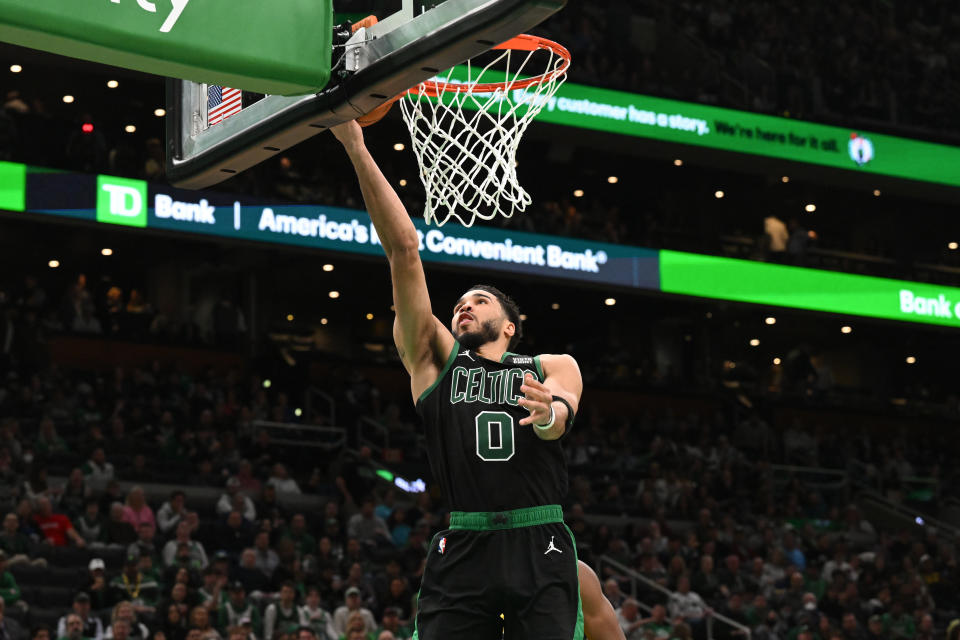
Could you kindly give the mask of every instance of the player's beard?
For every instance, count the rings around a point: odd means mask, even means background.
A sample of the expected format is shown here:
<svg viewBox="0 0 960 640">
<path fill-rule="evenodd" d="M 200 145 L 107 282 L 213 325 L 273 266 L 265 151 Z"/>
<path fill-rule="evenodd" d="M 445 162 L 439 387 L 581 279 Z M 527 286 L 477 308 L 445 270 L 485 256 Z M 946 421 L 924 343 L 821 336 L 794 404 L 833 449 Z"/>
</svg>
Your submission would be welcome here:
<svg viewBox="0 0 960 640">
<path fill-rule="evenodd" d="M 479 330 L 470 332 L 466 331 L 462 332 L 455 337 L 465 348 L 476 351 L 480 347 L 485 344 L 496 341 L 499 337 L 500 333 L 498 320 L 492 319 L 480 324 Z"/>
</svg>

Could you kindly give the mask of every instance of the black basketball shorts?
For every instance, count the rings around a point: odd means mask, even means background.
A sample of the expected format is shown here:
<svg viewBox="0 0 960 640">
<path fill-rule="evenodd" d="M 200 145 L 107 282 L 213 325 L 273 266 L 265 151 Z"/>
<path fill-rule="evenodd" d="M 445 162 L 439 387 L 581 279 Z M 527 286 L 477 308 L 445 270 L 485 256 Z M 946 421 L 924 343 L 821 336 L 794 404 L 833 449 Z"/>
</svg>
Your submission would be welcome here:
<svg viewBox="0 0 960 640">
<path fill-rule="evenodd" d="M 583 640 L 583 619 L 579 594 L 577 558 L 572 532 L 563 524 L 561 507 L 555 505 L 501 512 L 455 512 L 451 514 L 451 527 L 437 534 L 431 541 L 419 596 L 414 640 Z"/>
</svg>

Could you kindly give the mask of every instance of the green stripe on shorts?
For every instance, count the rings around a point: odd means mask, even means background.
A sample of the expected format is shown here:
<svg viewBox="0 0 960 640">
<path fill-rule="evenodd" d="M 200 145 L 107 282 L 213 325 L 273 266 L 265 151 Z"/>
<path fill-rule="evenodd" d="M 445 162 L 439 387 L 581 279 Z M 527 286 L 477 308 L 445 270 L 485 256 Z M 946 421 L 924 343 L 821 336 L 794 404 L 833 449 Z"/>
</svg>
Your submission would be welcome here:
<svg viewBox="0 0 960 640">
<path fill-rule="evenodd" d="M 546 505 L 542 506 L 497 512 L 450 512 L 450 530 L 471 530 L 478 531 L 511 529 L 555 523 L 563 523 L 563 515 L 562 508 L 558 505 Z"/>
</svg>

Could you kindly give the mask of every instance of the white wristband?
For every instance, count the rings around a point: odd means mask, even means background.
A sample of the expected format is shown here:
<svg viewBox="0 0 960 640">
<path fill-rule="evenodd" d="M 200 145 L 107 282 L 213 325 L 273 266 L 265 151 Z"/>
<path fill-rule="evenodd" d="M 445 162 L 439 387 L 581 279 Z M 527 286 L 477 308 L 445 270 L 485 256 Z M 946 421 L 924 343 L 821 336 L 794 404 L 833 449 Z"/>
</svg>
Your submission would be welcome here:
<svg viewBox="0 0 960 640">
<path fill-rule="evenodd" d="M 554 426 L 555 418 L 555 411 L 551 402 L 550 409 L 550 419 L 547 424 L 542 425 L 534 423 L 534 426 L 541 431 L 545 431 L 549 429 Z"/>
</svg>

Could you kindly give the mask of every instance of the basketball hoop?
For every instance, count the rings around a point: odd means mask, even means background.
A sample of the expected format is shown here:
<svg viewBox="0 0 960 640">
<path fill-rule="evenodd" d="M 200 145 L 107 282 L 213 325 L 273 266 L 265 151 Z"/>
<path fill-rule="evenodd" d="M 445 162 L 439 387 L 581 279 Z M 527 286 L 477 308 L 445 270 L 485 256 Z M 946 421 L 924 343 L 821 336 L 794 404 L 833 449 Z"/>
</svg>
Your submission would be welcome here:
<svg viewBox="0 0 960 640">
<path fill-rule="evenodd" d="M 469 59 L 466 63 L 466 80 L 455 80 L 452 68 L 442 76 L 423 82 L 406 92 L 400 101 L 403 117 L 409 130 L 426 193 L 424 219 L 440 226 L 455 217 L 465 226 L 471 226 L 478 219 L 490 220 L 498 214 L 507 217 L 524 210 L 533 201 L 517 180 L 516 153 L 522 136 L 530 122 L 550 101 L 565 79 L 571 56 L 566 48 L 552 41 L 529 35 L 520 35 L 494 48 L 493 60 L 480 66 Z M 534 76 L 534 67 L 545 70 Z M 502 75 L 503 81 L 490 82 Z"/>
</svg>

